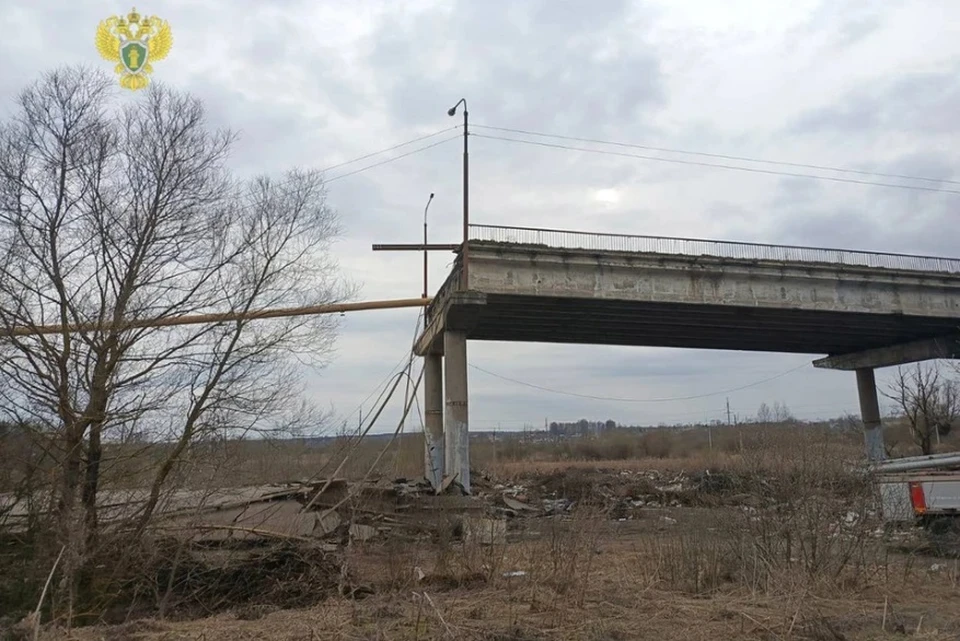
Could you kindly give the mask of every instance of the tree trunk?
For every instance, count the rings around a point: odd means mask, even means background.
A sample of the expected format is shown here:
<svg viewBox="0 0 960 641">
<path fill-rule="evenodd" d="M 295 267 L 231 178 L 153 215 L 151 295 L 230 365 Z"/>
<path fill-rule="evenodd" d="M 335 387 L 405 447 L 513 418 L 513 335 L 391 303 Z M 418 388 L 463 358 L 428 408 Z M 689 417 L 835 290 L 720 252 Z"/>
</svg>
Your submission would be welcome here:
<svg viewBox="0 0 960 641">
<path fill-rule="evenodd" d="M 99 475 L 102 456 L 101 433 L 101 428 L 99 424 L 93 424 L 90 429 L 87 452 L 84 483 L 82 497 L 82 501 L 85 512 L 84 516 L 86 540 L 88 548 L 93 548 L 96 544 L 98 537 L 98 523 L 97 496 L 99 484 Z"/>
<path fill-rule="evenodd" d="M 62 463 L 62 477 L 60 495 L 58 502 L 58 538 L 66 551 L 64 561 L 62 585 L 67 589 L 67 619 L 72 620 L 78 593 L 78 572 L 83 563 L 85 552 L 77 514 L 77 491 L 81 483 L 82 467 L 82 435 L 75 424 L 67 427 L 64 431 L 64 441 L 65 453 Z"/>
<path fill-rule="evenodd" d="M 99 424 L 93 424 L 90 429 L 87 448 L 86 465 L 84 471 L 84 480 L 82 493 L 83 519 L 83 556 L 80 560 L 77 579 L 77 596 L 80 603 L 85 604 L 94 598 L 95 559 L 91 557 L 96 555 L 98 540 L 98 525 L 97 494 L 99 483 L 99 474 L 102 451 Z"/>
</svg>

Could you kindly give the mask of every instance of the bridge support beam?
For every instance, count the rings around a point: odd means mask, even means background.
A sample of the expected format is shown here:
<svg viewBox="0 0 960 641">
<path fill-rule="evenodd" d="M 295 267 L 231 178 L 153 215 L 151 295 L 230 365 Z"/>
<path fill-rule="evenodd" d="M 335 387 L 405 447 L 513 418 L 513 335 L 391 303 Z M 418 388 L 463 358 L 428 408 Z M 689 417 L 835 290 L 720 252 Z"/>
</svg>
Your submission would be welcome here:
<svg viewBox="0 0 960 641">
<path fill-rule="evenodd" d="M 813 365 L 818 368 L 845 370 L 857 370 L 867 368 L 876 368 L 901 365 L 926 360 L 960 358 L 960 334 L 951 335 L 866 350 L 859 352 L 829 356 L 813 361 Z"/>
<path fill-rule="evenodd" d="M 865 444 L 867 456 L 870 461 L 880 461 L 885 459 L 885 452 L 878 398 L 874 370 L 870 368 L 856 369 L 856 374 L 860 408 L 864 430 Z"/>
<path fill-rule="evenodd" d="M 447 330 L 444 334 L 444 383 L 446 402 L 443 430 L 444 436 L 444 476 L 451 477 L 462 486 L 466 492 L 470 494 L 470 469 L 468 415 L 467 352 L 467 332 Z"/>
<path fill-rule="evenodd" d="M 443 381 L 443 357 L 439 353 L 435 354 L 425 354 L 424 366 L 425 442 L 425 476 L 435 490 L 440 488 L 444 467 L 444 432 L 443 428 L 444 412 Z"/>
</svg>

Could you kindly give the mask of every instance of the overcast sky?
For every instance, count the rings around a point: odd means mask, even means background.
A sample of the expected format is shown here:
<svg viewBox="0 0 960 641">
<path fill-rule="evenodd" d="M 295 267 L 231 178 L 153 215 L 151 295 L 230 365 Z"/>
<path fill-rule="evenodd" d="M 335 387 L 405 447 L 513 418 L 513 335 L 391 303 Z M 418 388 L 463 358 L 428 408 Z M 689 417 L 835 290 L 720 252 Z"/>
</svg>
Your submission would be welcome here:
<svg viewBox="0 0 960 641">
<path fill-rule="evenodd" d="M 293 165 L 323 168 L 457 124 L 445 111 L 463 96 L 469 101 L 471 123 L 680 149 L 956 180 L 960 142 L 960 3 L 947 0 L 745 0 L 573 1 L 551 0 L 349 1 L 153 0 L 136 8 L 170 21 L 176 41 L 169 57 L 155 65 L 154 79 L 194 92 L 207 103 L 211 122 L 242 132 L 232 163 L 240 174 L 276 174 Z M 960 196 L 724 170 L 529 146 L 476 137 L 471 141 L 471 217 L 473 222 L 644 234 L 688 236 L 956 256 Z M 471 342 L 470 363 L 498 375 L 577 394 L 645 400 L 702 397 L 688 400 L 625 402 L 590 400 L 517 386 L 477 369 L 470 369 L 470 421 L 475 429 L 510 429 L 584 417 L 639 424 L 725 418 L 725 399 L 740 416 L 755 414 L 760 402 L 784 402 L 800 417 L 830 416 L 857 409 L 854 374 L 813 370 L 807 356 L 687 350 Z M 418 242 L 426 197 L 436 192 L 430 212 L 432 241 L 456 242 L 459 235 L 461 196 L 460 143 L 452 140 L 421 153 L 330 182 L 330 201 L 343 218 L 345 233 L 336 250 L 345 275 L 363 285 L 358 299 L 417 297 L 421 292 L 420 255 L 370 252 L 371 242 Z M 93 48 L 97 21 L 130 11 L 130 5 L 100 0 L 0 0 L 0 99 L 6 112 L 19 89 L 57 64 L 81 62 L 111 70 Z M 413 339 L 416 309 L 353 313 L 345 317 L 335 362 L 309 379 L 312 398 L 351 413 L 403 357 Z M 430 275 L 434 285 L 441 283 L 452 256 L 434 253 Z M 329 172 L 331 178 L 421 146 L 427 142 Z M 390 430 L 398 412 L 387 412 L 379 430 Z"/>
</svg>

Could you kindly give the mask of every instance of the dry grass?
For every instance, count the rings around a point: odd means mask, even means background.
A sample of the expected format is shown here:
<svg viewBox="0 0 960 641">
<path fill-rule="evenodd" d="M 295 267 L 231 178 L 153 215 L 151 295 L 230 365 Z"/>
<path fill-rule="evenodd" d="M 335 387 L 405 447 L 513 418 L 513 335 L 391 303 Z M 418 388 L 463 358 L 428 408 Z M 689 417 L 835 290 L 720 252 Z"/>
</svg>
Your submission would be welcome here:
<svg viewBox="0 0 960 641">
<path fill-rule="evenodd" d="M 629 431 L 616 429 L 596 437 L 566 439 L 550 438 L 543 435 L 501 434 L 495 439 L 474 437 L 471 441 L 471 456 L 475 469 L 498 477 L 571 468 L 690 470 L 718 470 L 739 469 L 745 457 L 793 449 L 812 434 L 827 440 L 853 461 L 862 456 L 862 435 L 856 431 L 830 430 L 819 424 L 765 426 L 761 425 L 721 426 L 712 428 L 709 437 L 706 429 Z M 300 439 L 274 440 L 215 441 L 195 444 L 181 471 L 181 485 L 200 488 L 255 485 L 321 477 L 333 471 L 351 444 L 344 436 L 320 442 Z M 169 446 L 163 444 L 107 445 L 102 485 L 115 488 L 142 486 Z M 423 475 L 423 438 L 417 430 L 410 430 L 392 443 L 376 470 L 378 476 L 415 478 Z M 23 443 L 0 438 L 0 452 L 9 463 L 0 470 L 0 492 L 11 492 L 31 473 L 42 482 L 44 462 Z M 354 450 L 342 473 L 347 478 L 362 478 L 388 442 L 382 438 L 364 441 Z M 885 430 L 885 441 L 894 456 L 917 454 L 906 426 L 890 419 Z M 950 434 L 939 447 L 941 451 L 960 449 L 960 434 Z"/>
<path fill-rule="evenodd" d="M 208 619 L 180 622 L 135 621 L 121 626 L 75 630 L 70 638 L 89 640 L 105 638 L 134 640 L 187 639 L 210 641 L 265 638 L 285 640 L 340 639 L 612 640 L 631 639 L 785 639 L 815 641 L 900 639 L 939 640 L 956 639 L 960 633 L 960 613 L 950 606 L 960 595 L 956 575 L 891 561 L 886 571 L 865 575 L 856 585 L 810 580 L 802 573 L 773 592 L 757 588 L 750 576 L 740 576 L 741 563 L 721 545 L 711 543 L 707 530 L 685 537 L 676 532 L 645 525 L 625 527 L 597 517 L 596 509 L 589 506 L 569 520 L 534 524 L 539 536 L 493 545 L 450 543 L 444 545 L 392 547 L 387 543 L 352 548 L 348 563 L 357 580 L 370 586 L 372 594 L 364 599 L 334 597 L 311 609 L 281 611 L 241 608 Z M 46 639 L 68 638 L 65 632 L 48 631 Z"/>
<path fill-rule="evenodd" d="M 471 458 L 475 469 L 500 478 L 534 471 L 545 472 L 573 467 L 610 469 L 711 470 L 738 470 L 745 460 L 776 453 L 794 451 L 812 438 L 828 442 L 833 451 L 852 461 L 862 458 L 863 438 L 859 432 L 834 430 L 818 424 L 768 426 L 754 425 L 713 427 L 709 438 L 705 429 L 683 431 L 651 430 L 641 433 L 617 430 L 586 438 L 552 439 L 543 435 L 501 434 L 495 439 L 474 437 L 471 441 Z M 273 483 L 322 476 L 334 469 L 349 445 L 346 437 L 321 444 L 308 444 L 301 441 L 212 443 L 205 445 L 204 458 L 223 462 L 220 482 L 234 485 Z M 423 472 L 423 441 L 421 433 L 406 433 L 395 441 L 377 468 L 377 474 L 387 477 L 419 478 Z M 360 443 L 342 472 L 346 478 L 360 478 L 367 472 L 386 443 L 383 439 Z M 905 426 L 891 420 L 885 431 L 886 442 L 893 455 L 918 454 Z M 954 434 L 944 440 L 940 450 L 960 449 L 960 435 Z M 204 476 L 203 485 L 208 486 L 212 480 Z M 788 464 L 790 456 L 776 464 Z"/>
<path fill-rule="evenodd" d="M 848 467 L 862 455 L 860 436 L 816 427 L 758 429 L 714 430 L 712 449 L 700 433 L 611 434 L 577 442 L 526 442 L 521 439 L 476 442 L 473 450 L 479 490 L 494 493 L 495 483 L 521 485 L 532 503 L 539 496 L 564 496 L 579 502 L 570 515 L 510 519 L 506 536 L 484 543 L 482 537 L 462 536 L 461 514 L 442 511 L 423 515 L 424 524 L 433 524 L 432 538 L 391 537 L 349 545 L 334 557 L 262 549 L 253 555 L 256 573 L 223 549 L 199 564 L 195 555 L 151 553 L 153 569 L 139 574 L 143 602 L 163 601 L 166 620 L 136 620 L 136 607 L 119 616 L 128 623 L 63 631 L 47 626 L 46 638 L 157 640 L 165 639 L 411 639 L 533 640 L 538 639 L 776 639 L 804 641 L 858 641 L 905 638 L 936 640 L 960 638 L 960 611 L 950 605 L 960 600 L 960 560 L 928 556 L 922 546 L 905 553 L 905 544 L 888 541 L 877 520 L 872 487 Z M 336 460 L 337 442 L 319 449 L 286 444 L 227 444 L 231 450 L 207 453 L 231 463 L 209 467 L 234 484 L 271 482 L 311 476 Z M 648 491 L 645 472 L 696 474 L 708 469 L 725 482 L 712 490 L 721 500 L 645 508 L 623 521 L 603 497 L 625 498 Z M 403 437 L 380 466 L 383 476 L 415 476 L 421 455 L 419 436 Z M 348 476 L 363 475 L 383 441 L 360 448 Z M 207 612 L 210 617 L 177 622 Z M 270 574 L 269 562 L 284 571 Z"/>
<path fill-rule="evenodd" d="M 594 460 L 573 459 L 560 461 L 538 460 L 525 461 L 521 460 L 500 462 L 493 468 L 494 474 L 498 479 L 507 480 L 514 478 L 522 478 L 532 475 L 546 475 L 577 470 L 588 471 L 638 471 L 656 470 L 667 472 L 677 472 L 708 469 L 713 470 L 730 470 L 740 468 L 742 459 L 736 455 L 717 455 L 693 461 L 689 458 L 665 458 L 661 459 L 649 458 Z"/>
</svg>

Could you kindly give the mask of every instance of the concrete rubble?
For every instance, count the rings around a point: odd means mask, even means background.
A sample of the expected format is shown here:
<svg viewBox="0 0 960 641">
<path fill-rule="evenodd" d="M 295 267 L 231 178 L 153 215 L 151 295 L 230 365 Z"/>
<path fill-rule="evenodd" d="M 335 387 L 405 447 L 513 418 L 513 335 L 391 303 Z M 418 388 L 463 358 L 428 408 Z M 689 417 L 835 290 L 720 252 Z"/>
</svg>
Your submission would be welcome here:
<svg viewBox="0 0 960 641">
<path fill-rule="evenodd" d="M 448 528 L 457 534 L 487 544 L 501 541 L 508 530 L 507 521 L 519 518 L 565 518 L 582 502 L 599 503 L 616 521 L 636 518 L 641 510 L 688 504 L 695 494 L 703 491 L 705 484 L 724 485 L 715 478 L 633 471 L 579 475 L 570 473 L 525 479 L 523 483 L 501 484 L 476 474 L 472 497 L 464 495 L 462 486 L 448 482 L 439 495 L 425 479 L 381 479 L 359 483 L 340 478 L 218 490 L 179 490 L 169 493 L 158 508 L 154 526 L 158 534 L 214 542 L 269 538 L 317 541 L 334 546 L 373 541 L 385 537 L 413 537 L 435 535 L 438 528 Z M 102 491 L 102 521 L 120 526 L 134 515 L 146 496 L 140 491 Z M 24 525 L 29 514 L 25 505 L 0 495 L 0 528 L 15 529 Z"/>
<path fill-rule="evenodd" d="M 777 508 L 768 480 L 739 478 L 727 473 L 665 473 L 655 470 L 566 470 L 552 474 L 534 475 L 509 483 L 500 483 L 481 474 L 474 474 L 473 496 L 465 496 L 460 485 L 450 482 L 437 494 L 425 479 L 381 479 L 357 483 L 343 479 L 317 480 L 212 491 L 182 490 L 169 493 L 159 509 L 153 526 L 159 535 L 179 537 L 196 542 L 224 542 L 271 538 L 314 542 L 324 549 L 335 550 L 343 546 L 392 539 L 435 538 L 441 532 L 487 545 L 503 542 L 510 532 L 522 528 L 521 519 L 569 519 L 580 504 L 600 509 L 611 522 L 650 518 L 661 528 L 669 528 L 678 522 L 670 510 L 681 507 L 729 507 L 743 512 L 750 520 L 758 520 L 764 508 Z M 144 498 L 141 492 L 102 492 L 104 523 L 124 524 L 127 516 L 134 514 Z M 28 515 L 25 506 L 0 495 L 0 529 L 14 530 L 24 525 Z M 830 529 L 837 536 L 875 520 L 876 512 L 844 510 Z M 897 541 L 909 536 L 878 529 L 870 535 Z"/>
<path fill-rule="evenodd" d="M 559 480 L 557 475 L 527 480 L 527 485 L 515 483 L 484 486 L 478 483 L 477 495 L 494 498 L 495 510 L 505 518 L 539 516 L 559 516 L 570 513 L 578 503 L 586 500 L 610 513 L 612 518 L 622 521 L 638 518 L 643 510 L 689 506 L 743 505 L 757 508 L 760 502 L 756 495 L 745 490 L 744 481 L 723 473 L 665 474 L 655 470 L 641 471 L 626 470 L 606 473 L 591 471 L 578 475 L 574 472 L 566 471 Z"/>
</svg>

